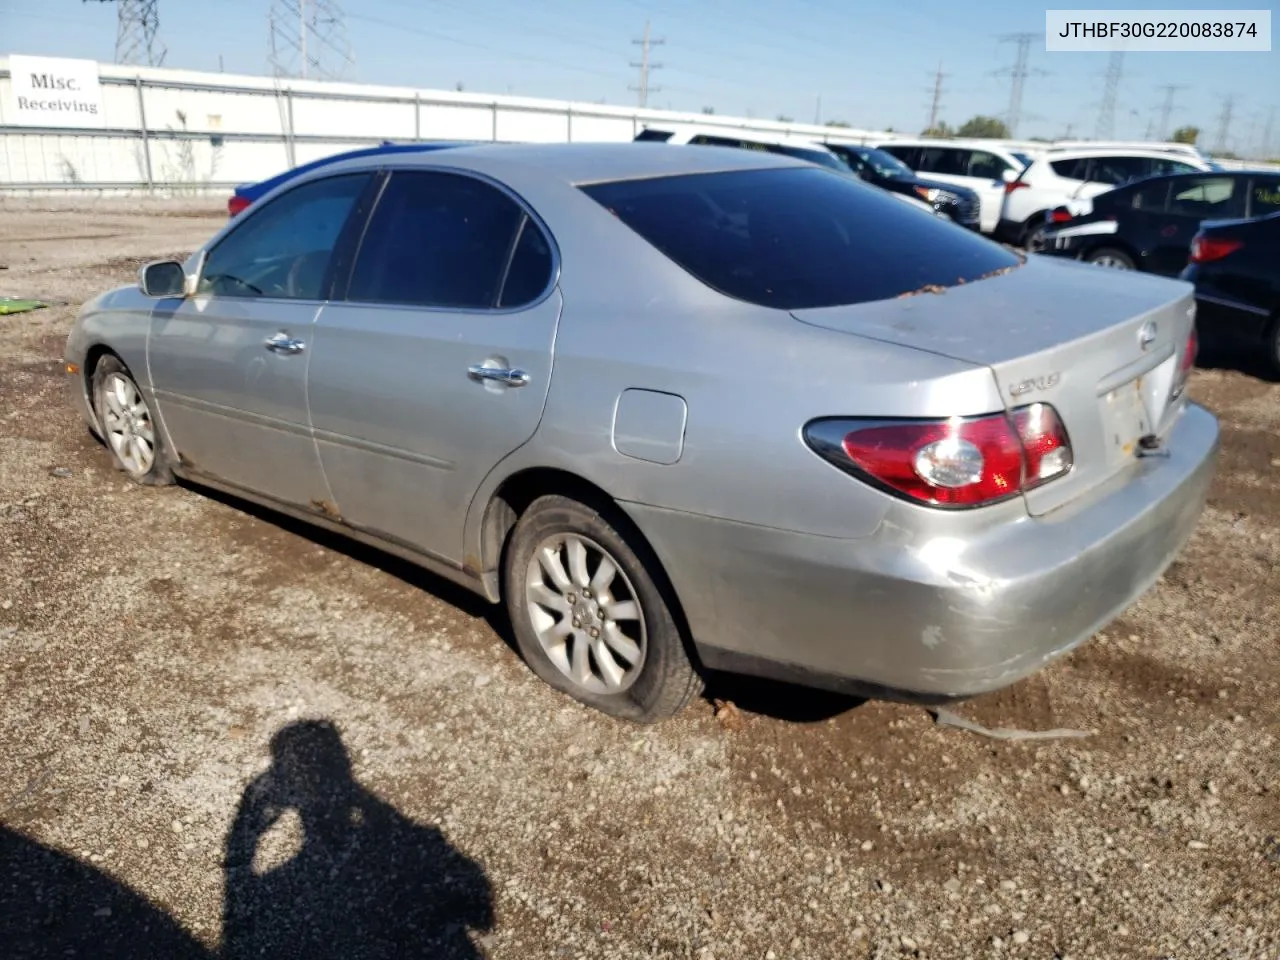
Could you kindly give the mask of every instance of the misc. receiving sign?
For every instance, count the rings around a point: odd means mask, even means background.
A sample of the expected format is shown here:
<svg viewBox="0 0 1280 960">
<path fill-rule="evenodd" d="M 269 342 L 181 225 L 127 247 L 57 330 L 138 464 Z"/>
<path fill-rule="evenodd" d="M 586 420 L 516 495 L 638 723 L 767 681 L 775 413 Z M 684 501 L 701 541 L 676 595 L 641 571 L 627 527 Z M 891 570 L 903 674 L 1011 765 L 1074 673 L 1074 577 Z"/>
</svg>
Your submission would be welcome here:
<svg viewBox="0 0 1280 960">
<path fill-rule="evenodd" d="M 97 61 L 90 60 L 9 55 L 8 62 L 10 73 L 9 94 L 6 100 L 3 120 L 6 124 L 26 126 L 78 128 L 105 126 Z"/>
</svg>

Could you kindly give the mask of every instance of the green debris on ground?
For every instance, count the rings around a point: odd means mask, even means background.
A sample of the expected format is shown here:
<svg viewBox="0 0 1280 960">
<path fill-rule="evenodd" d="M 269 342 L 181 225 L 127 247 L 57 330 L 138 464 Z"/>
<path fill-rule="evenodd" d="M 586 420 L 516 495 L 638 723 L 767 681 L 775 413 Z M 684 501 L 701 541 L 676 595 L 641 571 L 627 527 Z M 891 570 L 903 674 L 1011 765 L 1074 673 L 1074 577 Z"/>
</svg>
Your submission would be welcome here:
<svg viewBox="0 0 1280 960">
<path fill-rule="evenodd" d="M 48 307 L 48 303 L 34 299 L 6 297 L 0 297 L 0 316 L 25 312 Z"/>
</svg>

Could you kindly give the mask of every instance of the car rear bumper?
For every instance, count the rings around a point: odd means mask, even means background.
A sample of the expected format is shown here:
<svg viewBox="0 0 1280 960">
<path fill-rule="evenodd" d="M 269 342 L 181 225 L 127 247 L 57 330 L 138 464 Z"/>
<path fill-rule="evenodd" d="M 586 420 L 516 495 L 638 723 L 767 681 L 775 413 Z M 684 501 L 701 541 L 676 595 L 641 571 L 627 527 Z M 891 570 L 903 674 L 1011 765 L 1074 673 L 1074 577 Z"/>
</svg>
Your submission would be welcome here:
<svg viewBox="0 0 1280 960">
<path fill-rule="evenodd" d="M 857 540 L 817 537 L 699 517 L 636 504 L 625 505 L 655 549 L 678 592 L 695 644 L 707 666 L 769 675 L 816 686 L 927 700 L 970 696 L 1011 685 L 1089 638 L 1150 588 L 1190 536 L 1201 514 L 1217 458 L 1219 436 L 1216 418 L 1202 408 L 1188 404 L 1169 433 L 1167 455 L 1141 459 L 1106 488 L 1042 518 L 1025 517 L 960 544 L 884 526 L 869 538 Z"/>
</svg>

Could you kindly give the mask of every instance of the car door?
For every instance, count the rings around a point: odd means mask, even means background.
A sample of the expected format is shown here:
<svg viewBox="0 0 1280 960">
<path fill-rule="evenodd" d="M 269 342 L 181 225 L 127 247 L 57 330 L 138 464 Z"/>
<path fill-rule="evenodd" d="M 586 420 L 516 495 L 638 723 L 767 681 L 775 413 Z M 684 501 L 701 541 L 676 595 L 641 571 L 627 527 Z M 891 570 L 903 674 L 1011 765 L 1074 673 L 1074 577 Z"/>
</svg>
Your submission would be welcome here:
<svg viewBox="0 0 1280 960">
<path fill-rule="evenodd" d="M 1204 220 L 1239 218 L 1245 215 L 1245 180 L 1241 177 L 1228 174 L 1180 177 L 1171 191 L 1165 222 L 1156 239 L 1151 252 L 1152 271 L 1175 277 L 1187 264 L 1191 240 Z"/>
<path fill-rule="evenodd" d="M 989 151 L 976 149 L 968 151 L 967 181 L 962 179 L 958 181 L 976 191 L 981 199 L 980 227 L 985 233 L 994 231 L 999 221 L 1006 188 L 1003 176 L 1006 170 L 1019 171 L 1003 158 Z"/>
<path fill-rule="evenodd" d="M 343 521 L 448 562 L 461 563 L 465 514 L 482 479 L 502 458 L 530 438 L 540 420 L 551 377 L 553 343 L 562 300 L 555 284 L 556 255 L 547 231 L 516 198 L 494 183 L 462 172 L 435 170 L 392 171 L 373 209 L 343 297 L 325 309 L 316 327 L 309 376 L 310 409 L 321 462 Z"/>
<path fill-rule="evenodd" d="M 373 175 L 353 173 L 306 181 L 248 211 L 204 256 L 196 293 L 171 312 L 154 312 L 148 337 L 148 365 L 165 428 L 187 468 L 282 502 L 297 505 L 322 504 L 328 497 L 309 423 L 306 382 L 312 327 L 326 299 L 335 250 Z"/>
</svg>

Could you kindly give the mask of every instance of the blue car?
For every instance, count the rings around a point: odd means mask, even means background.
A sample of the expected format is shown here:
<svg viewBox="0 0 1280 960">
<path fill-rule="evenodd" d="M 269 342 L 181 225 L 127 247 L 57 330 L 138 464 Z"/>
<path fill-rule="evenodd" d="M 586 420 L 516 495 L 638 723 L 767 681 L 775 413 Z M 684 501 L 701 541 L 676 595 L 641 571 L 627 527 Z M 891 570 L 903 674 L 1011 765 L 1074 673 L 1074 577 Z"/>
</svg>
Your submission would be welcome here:
<svg viewBox="0 0 1280 960">
<path fill-rule="evenodd" d="M 350 159 L 381 154 L 416 153 L 472 144 L 464 141 L 455 142 L 397 143 L 386 141 L 377 146 L 357 149 L 328 156 L 290 169 L 270 178 L 254 183 L 237 186 L 228 201 L 228 215 L 234 217 L 263 196 L 294 177 L 322 166 Z"/>
</svg>

